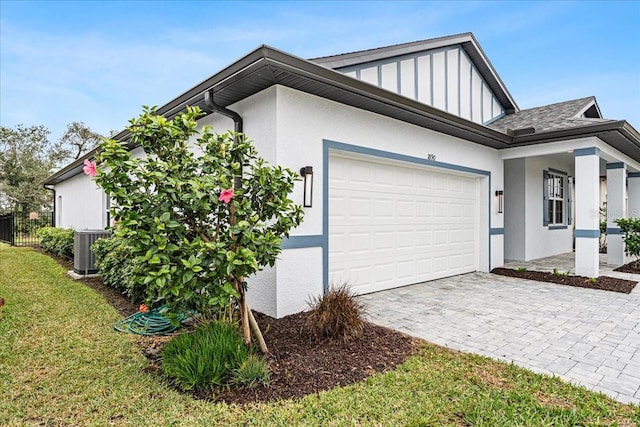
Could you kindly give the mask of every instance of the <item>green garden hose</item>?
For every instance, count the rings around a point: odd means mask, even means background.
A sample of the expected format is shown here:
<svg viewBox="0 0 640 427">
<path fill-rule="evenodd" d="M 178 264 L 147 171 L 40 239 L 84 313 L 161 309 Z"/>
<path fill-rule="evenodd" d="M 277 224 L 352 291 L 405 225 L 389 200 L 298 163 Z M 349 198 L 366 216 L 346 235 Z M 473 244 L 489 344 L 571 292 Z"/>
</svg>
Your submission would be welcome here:
<svg viewBox="0 0 640 427">
<path fill-rule="evenodd" d="M 176 330 L 180 326 L 175 326 L 160 313 L 167 307 L 162 306 L 146 312 L 137 312 L 119 321 L 114 324 L 114 329 L 121 332 L 130 333 L 147 336 L 164 335 L 168 334 Z M 184 313 L 179 313 L 177 319 L 180 322 L 188 316 Z"/>
</svg>

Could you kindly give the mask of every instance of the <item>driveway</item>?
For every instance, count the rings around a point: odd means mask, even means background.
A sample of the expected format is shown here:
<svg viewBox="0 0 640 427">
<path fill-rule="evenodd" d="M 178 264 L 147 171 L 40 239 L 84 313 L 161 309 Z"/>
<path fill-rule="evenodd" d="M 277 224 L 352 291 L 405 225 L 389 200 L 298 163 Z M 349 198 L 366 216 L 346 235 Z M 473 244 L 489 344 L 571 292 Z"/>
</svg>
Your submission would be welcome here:
<svg viewBox="0 0 640 427">
<path fill-rule="evenodd" d="M 374 323 L 386 326 L 446 347 L 515 363 L 536 372 L 557 376 L 571 382 L 608 395 L 622 402 L 640 404 L 640 284 L 630 295 L 611 292 L 585 289 L 511 278 L 485 273 L 472 273 L 360 296 L 368 306 L 370 320 Z"/>
</svg>

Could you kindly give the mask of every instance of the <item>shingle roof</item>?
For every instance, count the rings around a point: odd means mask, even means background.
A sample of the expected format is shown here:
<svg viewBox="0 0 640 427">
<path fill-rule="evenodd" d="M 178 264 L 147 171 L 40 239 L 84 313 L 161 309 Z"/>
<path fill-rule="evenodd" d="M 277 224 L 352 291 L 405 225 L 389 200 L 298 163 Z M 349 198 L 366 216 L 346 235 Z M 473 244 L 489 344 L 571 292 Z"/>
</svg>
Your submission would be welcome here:
<svg viewBox="0 0 640 427">
<path fill-rule="evenodd" d="M 605 123 L 614 121 L 601 118 L 599 114 L 588 114 L 592 117 L 582 117 L 582 113 L 586 111 L 598 111 L 595 97 L 582 98 L 519 111 L 517 113 L 504 116 L 487 125 L 496 130 L 506 133 L 509 128 L 511 130 L 534 127 L 536 133 L 555 130 L 568 129 L 576 127 Z"/>
</svg>

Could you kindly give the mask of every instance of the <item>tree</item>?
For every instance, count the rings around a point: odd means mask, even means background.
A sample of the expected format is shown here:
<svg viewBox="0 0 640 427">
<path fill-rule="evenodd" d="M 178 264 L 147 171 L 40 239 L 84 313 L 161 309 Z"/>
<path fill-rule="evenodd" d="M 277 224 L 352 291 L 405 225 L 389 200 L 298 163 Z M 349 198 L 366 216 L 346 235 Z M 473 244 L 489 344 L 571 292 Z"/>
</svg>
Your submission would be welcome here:
<svg viewBox="0 0 640 427">
<path fill-rule="evenodd" d="M 20 211 L 25 212 L 36 211 L 52 205 L 51 192 L 43 188 L 42 183 L 55 169 L 72 160 L 76 159 L 97 145 L 103 137 L 94 132 L 82 122 L 71 122 L 60 140 L 54 143 L 48 139 L 50 132 L 46 127 L 41 125 L 28 127 L 21 124 L 14 127 L 0 127 L 0 212 L 13 211 Z"/>
<path fill-rule="evenodd" d="M 102 135 L 94 132 L 82 122 L 73 122 L 68 124 L 65 132 L 59 141 L 60 148 L 67 159 L 65 160 L 74 160 L 79 158 L 84 154 L 99 145 L 103 137 Z"/>
<path fill-rule="evenodd" d="M 44 207 L 51 205 L 51 193 L 42 187 L 42 182 L 51 172 L 54 166 L 63 158 L 57 147 L 48 140 L 49 130 L 44 126 L 25 126 L 20 124 L 12 128 L 0 126 L 0 211 L 8 211 L 13 210 L 27 212 L 34 210 L 40 210 Z"/>
<path fill-rule="evenodd" d="M 104 139 L 96 163 L 88 164 L 85 169 L 110 196 L 114 202 L 110 213 L 117 222 L 114 228 L 114 238 L 121 239 L 135 257 L 132 280 L 143 290 L 147 306 L 167 305 L 166 315 L 174 320 L 180 311 L 190 310 L 202 313 L 220 312 L 231 307 L 238 311 L 245 343 L 251 343 L 251 331 L 262 351 L 268 350 L 246 300 L 247 278 L 267 265 L 273 266 L 281 248 L 282 238 L 288 236 L 290 230 L 302 222 L 302 209 L 288 198 L 298 177 L 292 170 L 266 165 L 245 135 L 232 133 L 215 134 L 207 127 L 197 131 L 197 119 L 202 114 L 198 108 L 192 108 L 170 120 L 155 114 L 155 108 L 145 108 L 141 116 L 129 123 L 130 143 L 142 146 L 147 156 L 133 159 L 125 143 Z M 194 144 L 203 155 L 196 156 L 188 143 L 192 136 L 198 136 Z"/>
</svg>

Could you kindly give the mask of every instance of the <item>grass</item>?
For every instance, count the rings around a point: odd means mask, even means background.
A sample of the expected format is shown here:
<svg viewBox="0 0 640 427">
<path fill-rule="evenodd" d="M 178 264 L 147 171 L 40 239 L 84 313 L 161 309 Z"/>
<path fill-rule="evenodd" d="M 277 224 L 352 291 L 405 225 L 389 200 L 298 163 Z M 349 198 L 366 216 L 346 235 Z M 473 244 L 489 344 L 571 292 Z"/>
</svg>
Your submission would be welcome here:
<svg viewBox="0 0 640 427">
<path fill-rule="evenodd" d="M 113 331 L 112 325 L 120 317 L 102 297 L 83 285 L 67 278 L 62 268 L 48 257 L 27 248 L 13 248 L 0 244 L 0 295 L 7 301 L 0 314 L 0 426 L 39 425 L 178 425 L 182 426 L 247 425 L 286 426 L 294 425 L 363 426 L 407 425 L 412 426 L 515 426 L 637 425 L 640 421 L 640 407 L 617 403 L 602 395 L 510 365 L 429 345 L 394 371 L 372 377 L 361 383 L 309 396 L 301 400 L 249 405 L 245 407 L 196 400 L 173 390 L 159 377 L 142 372 L 147 363 L 136 344 L 136 337 Z"/>
</svg>

